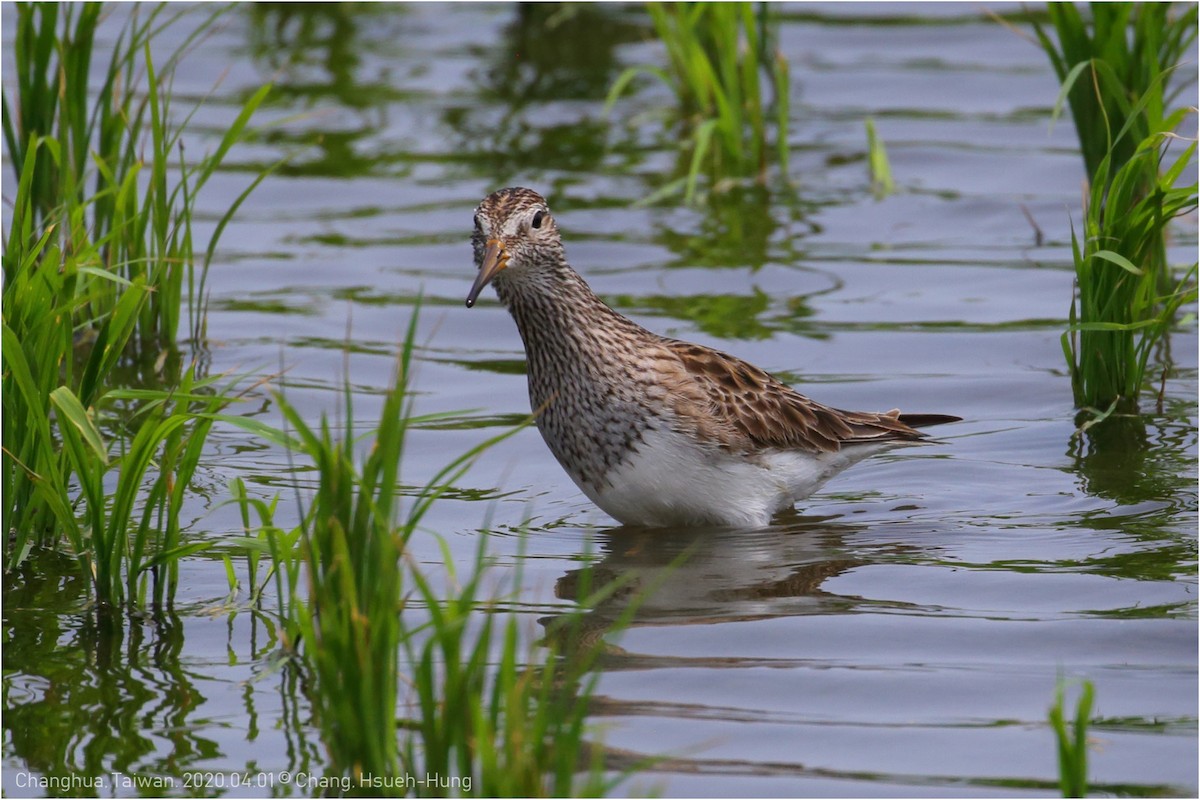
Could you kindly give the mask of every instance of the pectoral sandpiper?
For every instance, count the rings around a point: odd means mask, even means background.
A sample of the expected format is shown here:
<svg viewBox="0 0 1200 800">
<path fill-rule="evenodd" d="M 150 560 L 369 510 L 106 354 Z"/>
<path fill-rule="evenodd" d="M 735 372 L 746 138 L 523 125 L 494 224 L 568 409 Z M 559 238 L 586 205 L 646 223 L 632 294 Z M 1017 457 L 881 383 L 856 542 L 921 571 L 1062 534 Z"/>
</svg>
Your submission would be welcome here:
<svg viewBox="0 0 1200 800">
<path fill-rule="evenodd" d="M 959 420 L 954 416 L 841 411 L 812 401 L 755 366 L 710 348 L 656 335 L 608 307 L 567 262 L 558 228 L 544 198 L 528 188 L 507 188 L 487 196 L 475 211 L 472 242 L 478 274 L 465 302 L 470 308 L 489 282 L 513 316 L 525 346 L 530 397 L 542 437 L 565 470 L 593 503 L 624 524 L 647 526 L 762 526 L 850 465 L 891 446 L 925 437 L 916 427 Z"/>
</svg>

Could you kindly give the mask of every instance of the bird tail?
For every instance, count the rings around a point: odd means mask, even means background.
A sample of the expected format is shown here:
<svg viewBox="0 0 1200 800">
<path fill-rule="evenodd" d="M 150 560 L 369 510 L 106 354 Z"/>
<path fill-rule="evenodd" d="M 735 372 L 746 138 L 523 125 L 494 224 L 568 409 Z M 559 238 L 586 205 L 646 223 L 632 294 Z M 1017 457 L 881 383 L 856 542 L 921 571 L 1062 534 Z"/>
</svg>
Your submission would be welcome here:
<svg viewBox="0 0 1200 800">
<path fill-rule="evenodd" d="M 955 422 L 962 421 L 962 418 L 950 415 L 938 414 L 901 413 L 898 418 L 899 421 L 913 428 L 919 428 Z"/>
</svg>

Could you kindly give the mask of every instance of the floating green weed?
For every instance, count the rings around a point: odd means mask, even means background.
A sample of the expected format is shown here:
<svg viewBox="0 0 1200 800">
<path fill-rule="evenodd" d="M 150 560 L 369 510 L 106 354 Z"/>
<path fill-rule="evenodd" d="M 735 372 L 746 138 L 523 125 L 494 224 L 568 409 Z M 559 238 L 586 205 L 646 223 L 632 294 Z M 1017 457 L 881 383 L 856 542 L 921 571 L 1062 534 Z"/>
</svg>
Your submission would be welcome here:
<svg viewBox="0 0 1200 800">
<path fill-rule="evenodd" d="M 647 6 L 658 37 L 667 48 L 668 68 L 636 67 L 622 72 L 610 90 L 605 107 L 609 109 L 640 73 L 662 79 L 676 94 L 679 121 L 689 140 L 685 176 L 661 189 L 656 197 L 683 191 L 687 203 L 696 199 L 700 175 L 708 174 L 715 189 L 737 180 L 752 179 L 762 186 L 768 182 L 768 169 L 773 153 L 785 183 L 788 175 L 789 79 L 787 60 L 770 46 L 769 4 L 760 3 L 756 14 L 750 2 L 717 3 L 695 2 L 667 3 L 650 2 Z M 769 144 L 767 129 L 775 126 L 774 148 Z M 773 89 L 770 102 L 765 99 L 764 83 Z"/>
<path fill-rule="evenodd" d="M 1056 689 L 1055 702 L 1049 712 L 1049 721 L 1056 735 L 1059 767 L 1059 780 L 1063 797 L 1078 798 L 1086 796 L 1088 784 L 1087 773 L 1087 736 L 1094 696 L 1094 684 L 1090 681 L 1083 681 L 1072 730 L 1068 731 L 1065 715 L 1065 691 L 1061 679 Z"/>
</svg>

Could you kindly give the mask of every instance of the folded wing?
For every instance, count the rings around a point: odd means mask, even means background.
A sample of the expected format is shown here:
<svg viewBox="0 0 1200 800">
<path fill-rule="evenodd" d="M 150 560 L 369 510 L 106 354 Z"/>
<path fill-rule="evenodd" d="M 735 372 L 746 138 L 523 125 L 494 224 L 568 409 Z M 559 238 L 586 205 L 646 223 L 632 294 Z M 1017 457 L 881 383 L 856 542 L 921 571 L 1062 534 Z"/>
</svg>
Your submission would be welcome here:
<svg viewBox="0 0 1200 800">
<path fill-rule="evenodd" d="M 770 448 L 793 449 L 816 453 L 838 451 L 846 444 L 918 440 L 926 436 L 914 427 L 956 421 L 960 418 L 947 415 L 901 414 L 898 409 L 881 413 L 844 411 L 817 403 L 779 381 L 763 370 L 736 358 L 704 346 L 673 340 L 664 340 L 663 345 L 678 362 L 671 388 L 678 412 L 687 414 L 690 408 L 708 413 L 713 421 L 703 433 L 723 446 L 739 450 Z"/>
</svg>

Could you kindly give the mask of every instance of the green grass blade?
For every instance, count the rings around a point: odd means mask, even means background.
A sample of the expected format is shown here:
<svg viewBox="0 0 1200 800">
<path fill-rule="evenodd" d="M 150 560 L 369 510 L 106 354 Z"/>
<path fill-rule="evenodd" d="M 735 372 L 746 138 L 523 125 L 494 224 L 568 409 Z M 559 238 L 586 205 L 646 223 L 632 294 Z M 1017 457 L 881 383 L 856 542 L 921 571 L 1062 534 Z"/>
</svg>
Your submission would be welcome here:
<svg viewBox="0 0 1200 800">
<path fill-rule="evenodd" d="M 85 442 L 102 464 L 107 466 L 108 462 L 107 449 L 95 424 L 73 392 L 67 387 L 61 386 L 50 393 L 50 398 L 60 415 L 60 419 L 64 420 L 75 428 Z"/>
</svg>

